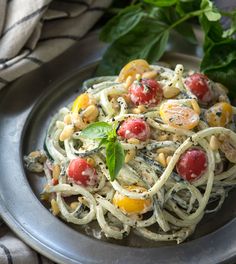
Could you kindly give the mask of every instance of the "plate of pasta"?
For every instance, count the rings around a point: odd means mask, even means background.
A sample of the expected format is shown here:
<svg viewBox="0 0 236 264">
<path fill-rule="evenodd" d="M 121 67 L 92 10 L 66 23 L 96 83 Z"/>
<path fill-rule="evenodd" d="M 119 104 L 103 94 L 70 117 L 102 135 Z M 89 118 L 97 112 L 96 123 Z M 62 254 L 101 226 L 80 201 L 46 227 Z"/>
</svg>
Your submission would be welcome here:
<svg viewBox="0 0 236 264">
<path fill-rule="evenodd" d="M 54 84 L 38 98 L 31 99 L 32 103 L 20 114 L 22 119 L 14 119 L 18 128 L 17 134 L 8 130 L 9 139 L 2 143 L 13 147 L 19 137 L 21 142 L 15 151 L 14 174 L 11 179 L 3 179 L 1 205 L 2 216 L 15 232 L 34 248 L 59 263 L 152 263 L 156 260 L 183 263 L 191 263 L 204 257 L 206 264 L 213 249 L 217 249 L 214 262 L 219 262 L 234 256 L 234 217 L 236 213 L 233 206 L 236 171 L 236 139 L 234 119 L 236 109 L 230 102 L 227 95 L 227 88 L 209 79 L 198 70 L 199 59 L 181 54 L 168 53 L 162 61 L 151 65 L 147 61 L 138 58 L 126 64 L 117 76 L 92 77 L 97 64 L 95 60 L 71 73 Z M 5 153 L 3 171 L 9 174 L 10 153 Z M 4 185 L 11 181 L 11 194 L 4 190 Z M 191 253 L 195 247 L 199 247 L 199 252 Z M 24 206 L 16 208 L 16 203 Z M 224 239 L 228 239 L 229 243 L 223 243 Z M 31 78 L 25 82 L 33 83 Z"/>
</svg>

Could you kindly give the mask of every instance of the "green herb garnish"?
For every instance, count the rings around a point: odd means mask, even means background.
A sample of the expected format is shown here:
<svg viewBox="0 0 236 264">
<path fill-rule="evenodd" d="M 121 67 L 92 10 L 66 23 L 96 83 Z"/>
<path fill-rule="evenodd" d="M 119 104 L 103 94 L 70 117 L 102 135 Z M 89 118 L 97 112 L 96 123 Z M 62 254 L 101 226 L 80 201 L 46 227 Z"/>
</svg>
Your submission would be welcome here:
<svg viewBox="0 0 236 264">
<path fill-rule="evenodd" d="M 125 157 L 123 148 L 122 147 L 120 142 L 118 141 L 117 136 L 116 130 L 117 128 L 117 124 L 115 124 L 111 125 L 105 122 L 95 122 L 95 123 L 88 125 L 82 132 L 81 130 L 80 136 L 83 137 L 91 139 L 96 139 L 100 141 L 99 144 L 100 147 L 105 147 L 106 155 L 106 164 L 108 168 L 110 176 L 111 181 L 114 181 L 123 165 L 124 161 L 124 157 Z"/>
<path fill-rule="evenodd" d="M 105 75 L 110 75 L 117 74 L 126 63 L 134 59 L 140 58 L 145 59 L 150 63 L 160 58 L 166 49 L 170 34 L 173 30 L 179 33 L 190 43 L 197 43 L 193 28 L 193 22 L 199 24 L 204 34 L 204 40 L 203 47 L 204 55 L 201 64 L 201 71 L 205 73 L 212 80 L 220 82 L 228 87 L 231 95 L 236 95 L 236 80 L 235 76 L 236 68 L 236 40 L 234 36 L 236 29 L 236 10 L 229 12 L 225 12 L 218 10 L 210 0 L 140 0 L 131 2 L 134 3 L 123 9 L 104 26 L 100 36 L 103 41 L 111 43 L 104 55 L 98 69 L 98 74 Z M 220 22 L 221 17 L 227 17 L 232 22 L 228 28 L 223 28 Z"/>
</svg>

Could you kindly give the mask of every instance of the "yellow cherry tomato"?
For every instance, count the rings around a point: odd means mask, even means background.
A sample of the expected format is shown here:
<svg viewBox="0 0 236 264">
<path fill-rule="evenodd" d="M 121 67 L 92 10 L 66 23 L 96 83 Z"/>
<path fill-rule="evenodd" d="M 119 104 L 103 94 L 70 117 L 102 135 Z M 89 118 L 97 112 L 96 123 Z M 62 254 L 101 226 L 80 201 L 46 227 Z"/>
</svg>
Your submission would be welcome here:
<svg viewBox="0 0 236 264">
<path fill-rule="evenodd" d="M 225 102 L 220 102 L 218 103 L 217 103 L 208 109 L 205 113 L 205 117 L 209 126 L 214 127 L 223 127 L 229 123 L 232 119 L 232 116 L 233 112 L 232 107 L 229 103 Z"/>
<path fill-rule="evenodd" d="M 150 199 L 136 199 L 130 198 L 121 194 L 117 192 L 116 192 L 113 198 L 113 204 L 120 209 L 123 213 L 130 214 L 143 214 L 150 210 L 151 203 L 152 203 Z M 138 186 L 126 186 L 124 188 L 130 191 L 141 193 L 147 191 L 145 188 Z"/>
<path fill-rule="evenodd" d="M 136 59 L 138 60 L 134 60 L 125 65 L 120 72 L 118 79 L 119 82 L 125 82 L 128 77 L 131 76 L 134 81 L 136 74 L 142 74 L 147 71 L 150 71 L 150 67 L 147 61 L 146 61 L 142 59 Z"/>
<path fill-rule="evenodd" d="M 89 105 L 89 95 L 86 93 L 82 93 L 84 94 L 79 95 L 75 100 L 73 103 L 71 111 L 77 113 L 80 109 L 84 109 L 88 107 Z"/>
<path fill-rule="evenodd" d="M 160 115 L 163 121 L 167 124 L 173 127 L 178 128 L 188 129 L 192 129 L 198 125 L 199 121 L 199 114 L 197 113 L 191 108 L 181 103 L 175 102 L 170 102 L 166 101 L 168 102 L 163 103 L 160 108 Z"/>
</svg>

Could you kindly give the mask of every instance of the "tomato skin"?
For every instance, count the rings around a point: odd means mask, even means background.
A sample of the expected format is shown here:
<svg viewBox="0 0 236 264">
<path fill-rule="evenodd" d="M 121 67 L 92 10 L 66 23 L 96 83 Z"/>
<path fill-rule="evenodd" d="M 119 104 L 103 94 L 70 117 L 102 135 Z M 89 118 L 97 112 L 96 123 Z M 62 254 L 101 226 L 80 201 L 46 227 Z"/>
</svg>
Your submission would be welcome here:
<svg viewBox="0 0 236 264">
<path fill-rule="evenodd" d="M 163 95 L 163 91 L 159 84 L 156 80 L 150 79 L 142 79 L 139 81 L 135 81 L 131 86 L 129 90 L 130 98 L 131 96 L 131 101 L 136 105 L 146 105 L 150 106 L 157 105 L 162 99 Z"/>
<path fill-rule="evenodd" d="M 148 124 L 143 120 L 139 118 L 131 118 L 126 120 L 121 124 L 121 125 L 117 132 L 117 134 L 123 138 L 127 139 L 134 138 L 138 139 L 142 141 L 143 141 L 147 140 L 150 136 L 150 128 Z"/>
<path fill-rule="evenodd" d="M 113 198 L 113 204 L 118 208 L 125 214 L 129 214 L 127 215 L 134 214 L 143 214 L 149 211 L 151 204 L 152 203 L 150 199 L 136 199 L 130 198 L 121 194 L 117 192 L 116 192 Z M 137 192 L 140 193 L 145 192 L 148 190 L 143 187 L 132 185 L 130 186 L 125 186 L 123 187 L 129 191 Z"/>
<path fill-rule="evenodd" d="M 191 182 L 201 177 L 204 172 L 205 172 L 208 165 L 207 157 L 205 152 L 200 149 L 194 148 L 188 150 L 184 153 L 181 156 L 177 164 L 176 165 L 176 169 L 179 175 L 184 179 L 190 182 Z"/>
<path fill-rule="evenodd" d="M 85 186 L 85 187 L 89 185 L 90 186 L 94 186 L 97 182 L 97 174 L 95 169 L 84 159 L 80 158 L 76 158 L 76 159 L 71 160 L 69 165 L 67 171 L 68 176 L 71 181 L 76 183 L 76 184 Z"/>
<path fill-rule="evenodd" d="M 185 84 L 190 90 L 193 94 L 197 96 L 197 97 L 201 102 L 206 103 L 210 102 L 213 98 L 212 92 L 211 91 L 209 87 L 209 80 L 207 76 L 203 74 L 199 73 L 195 73 L 186 78 L 185 83 Z"/>
</svg>

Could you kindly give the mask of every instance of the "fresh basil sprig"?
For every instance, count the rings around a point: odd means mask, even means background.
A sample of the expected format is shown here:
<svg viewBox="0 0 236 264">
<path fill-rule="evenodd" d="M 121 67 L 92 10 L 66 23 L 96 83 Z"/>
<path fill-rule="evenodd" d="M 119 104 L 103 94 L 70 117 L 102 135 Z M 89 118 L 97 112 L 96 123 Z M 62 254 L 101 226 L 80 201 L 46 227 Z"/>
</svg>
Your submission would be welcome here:
<svg viewBox="0 0 236 264">
<path fill-rule="evenodd" d="M 99 146 L 101 147 L 105 147 L 106 155 L 106 164 L 108 168 L 110 176 L 110 180 L 113 181 L 117 176 L 119 172 L 123 165 L 124 161 L 125 154 L 120 142 L 118 141 L 116 132 L 117 126 L 117 124 L 111 125 L 105 122 L 96 122 L 87 126 L 85 129 L 81 131 L 80 136 L 83 137 L 91 139 L 95 139 L 100 140 Z"/>
<path fill-rule="evenodd" d="M 236 96 L 236 80 L 235 76 L 236 64 L 236 40 L 234 36 L 236 29 L 236 10 L 227 13 L 219 10 L 214 6 L 213 1 L 206 0 L 138 0 L 134 3 L 123 9 L 104 26 L 100 36 L 103 41 L 111 43 L 109 47 L 105 53 L 97 71 L 98 75 L 111 75 L 118 74 L 122 67 L 131 60 L 141 58 L 145 59 L 150 63 L 154 62 L 162 56 L 166 49 L 170 34 L 173 30 L 179 33 L 188 41 L 192 43 L 196 43 L 196 39 L 191 21 L 198 22 L 203 32 L 204 36 L 203 50 L 204 54 L 201 66 L 201 71 L 208 75 L 212 79 L 226 85 L 230 90 L 231 95 Z M 225 28 L 221 25 L 220 20 L 222 16 L 228 17 L 231 21 L 231 25 Z"/>
</svg>

